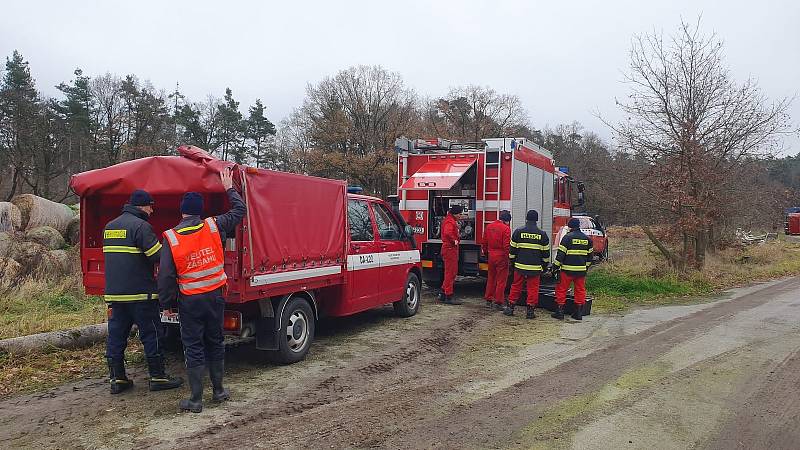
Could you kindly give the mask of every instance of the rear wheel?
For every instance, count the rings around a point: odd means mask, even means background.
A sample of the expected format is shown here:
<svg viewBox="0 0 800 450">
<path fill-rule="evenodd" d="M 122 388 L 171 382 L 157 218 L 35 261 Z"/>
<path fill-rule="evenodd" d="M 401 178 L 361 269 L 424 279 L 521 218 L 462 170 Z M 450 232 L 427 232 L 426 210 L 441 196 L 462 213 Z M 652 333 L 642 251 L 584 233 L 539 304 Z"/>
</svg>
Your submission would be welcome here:
<svg viewBox="0 0 800 450">
<path fill-rule="evenodd" d="M 315 318 L 311 307 L 306 299 L 298 295 L 289 299 L 282 313 L 278 335 L 278 350 L 271 353 L 271 358 L 276 361 L 285 364 L 295 363 L 304 359 L 314 338 L 315 330 Z"/>
<path fill-rule="evenodd" d="M 410 317 L 416 314 L 420 306 L 420 281 L 416 274 L 410 273 L 408 276 L 404 293 L 403 298 L 399 301 L 393 303 L 395 313 L 402 317 Z"/>
</svg>

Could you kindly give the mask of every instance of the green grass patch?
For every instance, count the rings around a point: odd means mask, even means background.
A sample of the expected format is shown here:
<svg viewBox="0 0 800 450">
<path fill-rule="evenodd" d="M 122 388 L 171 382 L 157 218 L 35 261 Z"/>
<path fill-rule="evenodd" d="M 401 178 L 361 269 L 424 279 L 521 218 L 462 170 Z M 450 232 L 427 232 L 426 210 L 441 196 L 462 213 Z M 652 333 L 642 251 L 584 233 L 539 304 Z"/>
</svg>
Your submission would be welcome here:
<svg viewBox="0 0 800 450">
<path fill-rule="evenodd" d="M 711 292 L 711 287 L 702 280 L 692 281 L 685 281 L 672 276 L 658 278 L 636 274 L 615 273 L 600 269 L 589 273 L 586 283 L 588 290 L 593 293 L 614 297 L 620 297 L 628 299 L 641 299 L 646 297 L 663 296 L 683 296 Z"/>
<path fill-rule="evenodd" d="M 45 281 L 25 280 L 15 287 L 6 289 L 0 296 L 0 339 L 43 332 L 66 329 L 104 322 L 106 318 L 106 306 L 101 298 L 85 295 L 79 277 L 75 276 L 58 281 Z"/>
</svg>

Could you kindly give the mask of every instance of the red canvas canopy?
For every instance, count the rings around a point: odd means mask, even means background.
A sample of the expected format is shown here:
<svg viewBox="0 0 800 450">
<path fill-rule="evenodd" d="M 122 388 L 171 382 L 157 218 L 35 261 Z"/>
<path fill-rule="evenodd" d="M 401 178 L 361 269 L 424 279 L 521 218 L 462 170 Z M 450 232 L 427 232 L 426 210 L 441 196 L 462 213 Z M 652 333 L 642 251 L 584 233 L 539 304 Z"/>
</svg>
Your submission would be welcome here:
<svg viewBox="0 0 800 450">
<path fill-rule="evenodd" d="M 81 198 L 97 194 L 129 196 L 134 189 L 144 189 L 152 195 L 180 195 L 187 191 L 206 192 L 223 192 L 218 175 L 221 170 L 235 164 L 216 159 L 200 148 L 192 146 L 180 146 L 177 152 L 182 156 L 158 156 L 139 159 L 126 162 L 105 168 L 93 170 L 74 175 L 69 183 L 71 187 Z"/>
</svg>

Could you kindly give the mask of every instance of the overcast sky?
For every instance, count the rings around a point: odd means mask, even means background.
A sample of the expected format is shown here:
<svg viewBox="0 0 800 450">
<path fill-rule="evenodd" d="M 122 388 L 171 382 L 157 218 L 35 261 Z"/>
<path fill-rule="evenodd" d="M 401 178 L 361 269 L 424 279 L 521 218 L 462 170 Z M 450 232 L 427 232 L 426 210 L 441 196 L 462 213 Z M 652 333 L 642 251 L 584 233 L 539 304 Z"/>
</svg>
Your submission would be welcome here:
<svg viewBox="0 0 800 450">
<path fill-rule="evenodd" d="M 774 98 L 800 94 L 800 2 L 796 1 L 572 1 L 280 1 L 60 1 L 8 0 L 0 8 L 0 55 L 7 56 L 18 48 L 29 62 L 41 91 L 55 96 L 54 84 L 70 79 L 76 66 L 91 76 L 108 72 L 121 75 L 133 73 L 161 88 L 172 89 L 177 81 L 192 100 L 202 100 L 210 92 L 221 98 L 226 87 L 231 87 L 243 110 L 258 97 L 267 105 L 269 118 L 277 122 L 302 102 L 306 86 L 355 64 L 376 64 L 400 73 L 407 84 L 423 96 L 443 95 L 451 87 L 468 84 L 488 85 L 499 92 L 519 95 L 537 129 L 576 120 L 608 139 L 611 133 L 594 115 L 595 111 L 615 121 L 620 118 L 613 99 L 626 94 L 620 71 L 626 70 L 632 35 L 655 30 L 674 32 L 682 17 L 693 22 L 702 13 L 702 29 L 724 38 L 728 64 L 736 78 L 756 77 L 765 93 Z M 800 152 L 800 137 L 786 138 L 787 154 Z M 791 107 L 794 124 L 800 123 L 800 98 Z"/>
</svg>

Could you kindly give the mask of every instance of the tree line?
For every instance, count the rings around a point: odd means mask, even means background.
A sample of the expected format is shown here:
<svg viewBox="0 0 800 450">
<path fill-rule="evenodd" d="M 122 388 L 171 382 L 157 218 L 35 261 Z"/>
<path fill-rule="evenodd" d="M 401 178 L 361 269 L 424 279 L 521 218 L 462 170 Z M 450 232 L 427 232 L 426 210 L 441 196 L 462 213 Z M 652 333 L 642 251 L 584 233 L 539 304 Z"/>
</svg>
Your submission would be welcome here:
<svg viewBox="0 0 800 450">
<path fill-rule="evenodd" d="M 800 156 L 774 157 L 780 135 L 792 132 L 788 115 L 789 99 L 768 100 L 753 80 L 734 81 L 724 63 L 723 47 L 716 35 L 704 36 L 697 27 L 683 23 L 673 35 L 650 34 L 634 37 L 627 74 L 629 96 L 616 102 L 626 118 L 618 123 L 606 122 L 615 135 L 611 143 L 576 122 L 543 129 L 534 128 L 519 97 L 476 85 L 456 87 L 441 96 L 422 97 L 397 74 L 377 66 L 354 66 L 308 86 L 303 103 L 276 124 L 267 118 L 266 107 L 259 99 L 244 112 L 229 87 L 222 98 L 211 95 L 197 102 L 187 98 L 179 89 L 162 90 L 134 75 L 120 76 L 109 74 L 90 77 L 77 68 L 72 79 L 57 86 L 59 98 L 48 98 L 38 91 L 27 62 L 18 51 L 7 58 L 0 85 L 0 157 L 7 173 L 0 183 L 5 198 L 26 191 L 60 201 L 70 197 L 66 181 L 71 174 L 145 156 L 171 154 L 179 143 L 200 146 L 219 158 L 260 167 L 340 179 L 363 186 L 368 193 L 384 197 L 396 192 L 396 155 L 393 148 L 396 137 L 440 137 L 462 142 L 477 142 L 486 137 L 509 136 L 529 138 L 553 152 L 557 164 L 569 166 L 573 177 L 586 182 L 588 209 L 608 223 L 659 225 L 660 233 L 647 232 L 675 267 L 702 266 L 704 254 L 723 244 L 735 227 L 772 228 L 781 225 L 783 208 L 800 204 Z"/>
</svg>

